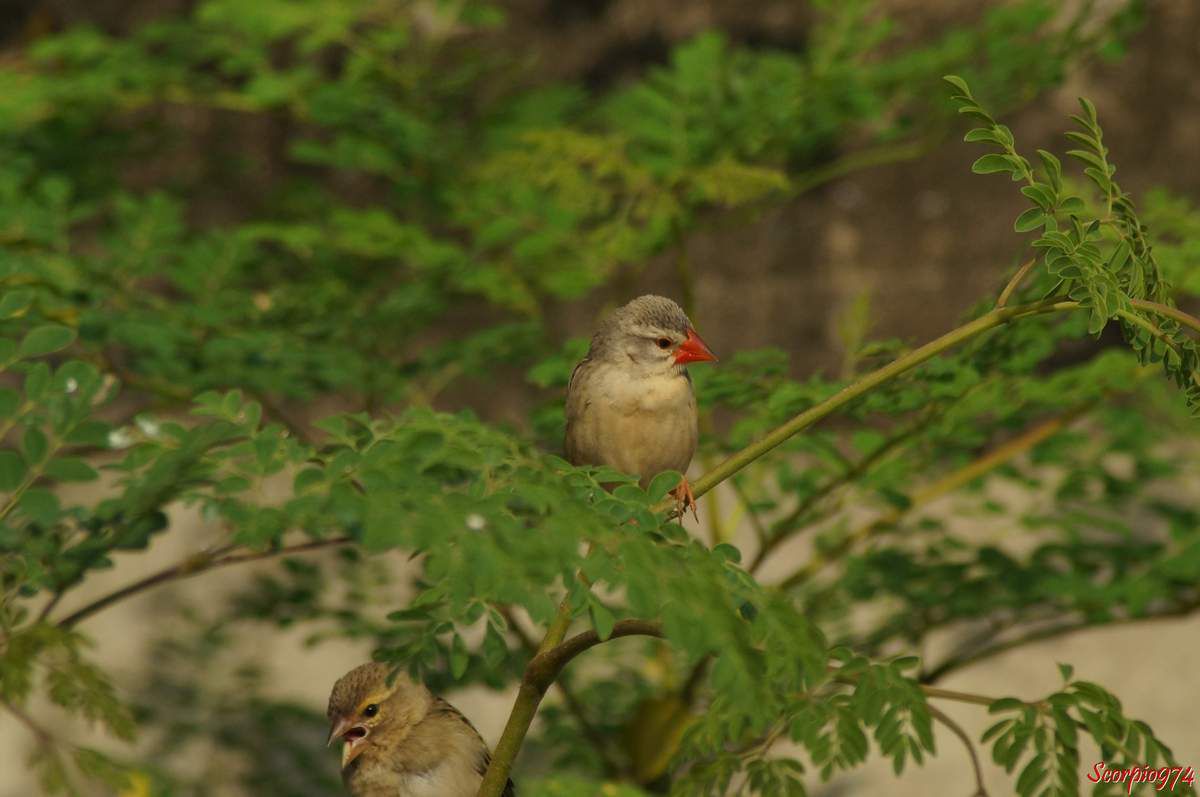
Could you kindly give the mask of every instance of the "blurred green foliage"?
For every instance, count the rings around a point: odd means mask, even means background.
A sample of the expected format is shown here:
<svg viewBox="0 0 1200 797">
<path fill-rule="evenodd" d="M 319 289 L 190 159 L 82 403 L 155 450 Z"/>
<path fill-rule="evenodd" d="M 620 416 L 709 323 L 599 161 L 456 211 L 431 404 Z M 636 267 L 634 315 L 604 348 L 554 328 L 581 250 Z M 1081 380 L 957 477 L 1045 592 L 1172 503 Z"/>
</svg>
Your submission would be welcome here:
<svg viewBox="0 0 1200 797">
<path fill-rule="evenodd" d="M 1029 101 L 1091 55 L 1117 56 L 1140 7 L 1062 17 L 1053 2 L 1008 2 L 931 41 L 912 41 L 870 1 L 816 3 L 809 39 L 796 51 L 750 45 L 710 32 L 677 45 L 666 63 L 606 90 L 549 81 L 506 43 L 503 10 L 487 3 L 204 0 L 185 16 L 166 16 L 118 37 L 82 27 L 34 41 L 0 69 L 0 702 L 33 727 L 46 791 L 86 791 L 89 776 L 116 784 L 129 773 L 154 794 L 324 794 L 336 789 L 335 761 L 319 754 L 321 717 L 271 698 L 254 661 L 228 661 L 241 627 L 302 626 L 313 639 L 361 638 L 441 691 L 469 682 L 511 687 L 528 661 L 523 625 L 549 623 L 560 599 L 605 637 L 622 617 L 661 620 L 667 641 L 624 641 L 589 652 L 607 666 L 565 674 L 574 702 L 548 703 L 519 780 L 523 794 L 792 793 L 861 763 L 874 746 L 899 771 L 935 751 L 924 683 L 1053 625 L 1066 629 L 1195 610 L 1200 554 L 1196 509 L 1177 488 L 1195 469 L 1169 448 L 1195 442 L 1185 400 L 1196 403 L 1197 345 L 1172 302 L 1200 292 L 1197 208 L 1161 192 L 1148 196 L 1143 214 L 1115 182 L 1095 110 L 1085 102 L 1072 147 L 1091 184 L 1074 180 L 1048 151 L 1033 164 L 994 115 Z M 618 281 L 633 285 L 645 259 L 678 244 L 706 213 L 774 205 L 859 165 L 913 156 L 957 128 L 958 111 L 982 121 L 966 138 L 993 145 L 974 171 L 1011 173 L 1032 206 L 1014 222 L 1018 233 L 1036 232 L 1034 268 L 1009 299 L 1039 311 L 933 358 L 849 404 L 834 422 L 795 437 L 730 480 L 737 506 L 701 539 L 654 511 L 672 478 L 643 491 L 622 474 L 572 466 L 545 452 L 562 434 L 558 393 L 582 347 L 547 336 L 549 311 Z M 204 607 L 181 607 L 182 624 L 158 641 L 142 690 L 126 697 L 75 629 L 108 602 L 64 614 L 58 602 L 122 552 L 144 550 L 182 504 L 222 531 L 221 541 L 162 578 L 328 545 L 339 552 L 315 562 L 292 557 Z M 1078 731 L 1090 734 L 1114 766 L 1168 760 L 1172 754 L 1107 692 L 1064 671 L 1064 688 L 1039 702 L 996 701 L 1002 719 L 986 739 L 1021 793 L 1077 794 Z M 899 341 L 869 342 L 867 311 L 846 322 L 851 351 L 843 375 L 794 380 L 782 352 L 743 352 L 695 378 L 704 411 L 733 417 L 728 435 L 705 435 L 704 457 L 731 453 L 909 349 Z M 525 429 L 509 429 L 443 401 L 451 386 L 490 386 L 500 368 L 521 368 L 541 401 Z M 36 695 L 139 745 L 105 755 L 49 735 L 25 710 Z M 815 542 L 811 561 L 779 586 L 755 577 L 774 550 L 804 533 Z M 930 633 L 951 631 L 962 644 L 941 662 L 911 658 Z M 397 584 L 377 552 L 421 553 L 413 583 Z M 919 511 L 933 498 L 954 492 L 965 526 Z M 197 744 L 237 763 L 196 772 L 185 763 Z M 758 543 L 739 551 L 724 534 L 741 518 L 755 528 Z M 1018 545 L 980 537 L 972 523 L 1002 520 Z M 311 426 L 291 416 L 300 405 L 339 410 Z M 878 520 L 856 526 L 846 505 L 877 509 Z M 1016 502 L 988 489 L 1002 481 L 1036 500 Z M 947 103 L 936 81 L 953 71 L 958 103 Z M 788 737 L 803 758 L 777 756 L 770 743 Z M 93 481 L 88 499 L 63 485 Z M 1183 395 L 1151 372 L 1164 368 Z M 649 751 L 644 728 L 662 729 Z"/>
</svg>

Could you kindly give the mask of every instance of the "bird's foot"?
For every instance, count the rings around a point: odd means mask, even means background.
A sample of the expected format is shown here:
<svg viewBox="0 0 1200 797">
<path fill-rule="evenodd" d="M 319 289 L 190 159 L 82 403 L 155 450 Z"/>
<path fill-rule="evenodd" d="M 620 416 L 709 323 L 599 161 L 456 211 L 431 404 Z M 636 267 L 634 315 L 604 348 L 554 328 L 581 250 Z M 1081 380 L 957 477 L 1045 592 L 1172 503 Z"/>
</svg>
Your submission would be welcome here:
<svg viewBox="0 0 1200 797">
<path fill-rule="evenodd" d="M 696 506 L 696 501 L 687 478 L 685 476 L 676 487 L 672 489 L 670 494 L 674 497 L 677 505 L 676 510 L 678 514 L 681 518 L 685 515 L 688 508 L 690 507 L 697 522 L 699 524 L 698 512 Z"/>
</svg>

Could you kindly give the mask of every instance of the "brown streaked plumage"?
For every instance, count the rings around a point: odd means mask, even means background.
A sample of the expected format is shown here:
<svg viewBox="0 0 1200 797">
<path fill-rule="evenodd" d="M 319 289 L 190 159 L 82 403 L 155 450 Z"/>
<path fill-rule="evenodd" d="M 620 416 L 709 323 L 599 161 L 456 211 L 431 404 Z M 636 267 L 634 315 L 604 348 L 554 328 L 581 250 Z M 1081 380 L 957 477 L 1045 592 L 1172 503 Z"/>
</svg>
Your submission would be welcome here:
<svg viewBox="0 0 1200 797">
<path fill-rule="evenodd" d="M 401 672 L 389 682 L 390 666 L 375 662 L 356 667 L 336 682 L 331 692 L 327 714 L 331 722 L 330 743 L 339 738 L 343 743 L 342 778 L 352 797 L 474 797 L 491 758 L 485 742 L 469 721 L 453 706 Z M 514 788 L 510 780 L 504 792 L 505 797 L 515 797 Z"/>
<path fill-rule="evenodd" d="M 565 452 L 568 460 L 577 465 L 605 465 L 638 476 L 642 487 L 647 486 L 655 475 L 669 469 L 685 473 L 696 449 L 698 433 L 696 404 L 686 363 L 717 360 L 697 334 L 686 314 L 675 302 L 662 296 L 644 295 L 615 310 L 596 330 L 585 358 L 576 366 L 567 388 Z M 676 493 L 685 503 L 690 502 L 690 491 L 685 480 Z"/>
</svg>

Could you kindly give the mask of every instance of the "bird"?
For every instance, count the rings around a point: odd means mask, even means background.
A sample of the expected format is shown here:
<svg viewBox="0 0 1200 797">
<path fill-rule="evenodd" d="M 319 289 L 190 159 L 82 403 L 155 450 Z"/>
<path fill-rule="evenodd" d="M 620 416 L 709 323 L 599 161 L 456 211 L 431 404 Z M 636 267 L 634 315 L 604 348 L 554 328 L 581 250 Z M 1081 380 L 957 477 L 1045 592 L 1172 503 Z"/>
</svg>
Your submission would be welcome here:
<svg viewBox="0 0 1200 797">
<path fill-rule="evenodd" d="M 488 747 L 470 721 L 449 702 L 431 693 L 425 686 L 382 662 L 370 662 L 354 668 L 334 683 L 326 712 L 331 724 L 328 744 L 342 740 L 342 780 L 352 797 L 475 797 L 491 759 Z M 504 797 L 516 797 L 511 779 L 502 793 Z"/>
<path fill-rule="evenodd" d="M 585 357 L 575 366 L 567 386 L 565 452 L 570 464 L 608 466 L 637 476 L 644 490 L 661 471 L 672 470 L 685 474 L 696 448 L 698 433 L 696 402 L 687 364 L 719 359 L 698 335 L 687 315 L 675 301 L 658 295 L 641 295 L 611 313 L 596 329 Z M 684 509 L 690 505 L 695 513 L 695 500 L 686 476 L 672 492 Z"/>
</svg>

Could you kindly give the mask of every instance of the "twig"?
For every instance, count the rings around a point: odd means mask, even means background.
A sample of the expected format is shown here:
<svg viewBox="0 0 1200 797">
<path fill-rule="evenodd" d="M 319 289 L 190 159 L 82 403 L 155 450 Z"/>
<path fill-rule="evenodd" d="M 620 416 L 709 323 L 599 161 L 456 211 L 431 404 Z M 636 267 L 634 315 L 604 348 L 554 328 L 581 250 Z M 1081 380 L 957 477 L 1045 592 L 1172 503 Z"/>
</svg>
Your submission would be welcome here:
<svg viewBox="0 0 1200 797">
<path fill-rule="evenodd" d="M 264 392 L 258 391 L 249 392 L 251 398 L 258 401 L 268 415 L 281 423 L 295 439 L 303 443 L 311 445 L 313 441 L 306 424 L 293 418 L 281 405 Z"/>
<path fill-rule="evenodd" d="M 1006 306 L 1008 300 L 1017 289 L 1023 280 L 1036 263 L 1036 257 L 1023 264 L 1005 286 L 997 300 L 996 307 L 999 308 Z"/>
<path fill-rule="evenodd" d="M 165 569 L 113 591 L 87 604 L 59 621 L 57 625 L 63 628 L 68 628 L 118 602 L 164 583 L 193 576 L 220 567 L 279 556 L 297 554 L 332 546 L 344 544 L 353 541 L 348 537 L 337 537 L 263 551 L 224 555 L 237 546 L 228 545 L 195 554 Z"/>
<path fill-rule="evenodd" d="M 997 308 L 900 357 L 891 363 L 860 378 L 832 396 L 794 417 L 755 442 L 731 455 L 692 484 L 693 494 L 698 498 L 717 485 L 789 439 L 879 386 L 944 352 L 991 330 L 1021 318 L 1054 312 L 1077 310 L 1080 306 L 1077 301 L 1050 299 L 1045 301 L 1012 307 Z M 672 500 L 665 499 L 653 508 L 658 512 L 668 512 L 674 505 Z"/>
<path fill-rule="evenodd" d="M 1044 421 L 913 494 L 906 508 L 893 510 L 850 533 L 828 552 L 815 555 L 805 566 L 782 582 L 781 588 L 788 589 L 806 581 L 857 544 L 882 530 L 893 526 L 912 511 L 964 486 L 1057 433 L 1093 407 L 1090 402 Z"/>
<path fill-rule="evenodd" d="M 1143 299 L 1131 299 L 1131 306 L 1169 317 L 1200 333 L 1200 320 L 1177 308 Z"/>
<path fill-rule="evenodd" d="M 932 717 L 944 725 L 960 739 L 966 748 L 974 773 L 976 784 L 976 790 L 971 797 L 988 797 L 979 760 L 973 741 L 970 736 L 957 722 L 936 706 L 926 704 Z"/>
<path fill-rule="evenodd" d="M 1117 311 L 1116 315 L 1128 322 L 1145 330 L 1154 338 L 1158 340 L 1175 355 L 1179 361 L 1186 362 L 1183 354 L 1175 344 L 1171 337 L 1154 323 L 1128 311 Z M 1200 386 L 1200 373 L 1194 371 L 1190 373 L 1192 383 Z"/>
<path fill-rule="evenodd" d="M 800 519 L 819 502 L 838 488 L 856 480 L 898 446 L 912 437 L 925 426 L 925 422 L 916 424 L 885 441 L 874 450 L 835 478 L 829 480 L 819 487 L 796 506 L 788 515 L 772 524 L 771 532 L 765 544 L 761 546 L 755 557 L 747 566 L 747 571 L 754 574 L 773 551 L 793 536 L 789 531 L 789 527 Z"/>
<path fill-rule="evenodd" d="M 769 543 L 769 533 L 758 513 L 754 509 L 750 498 L 737 479 L 731 479 L 727 482 L 744 509 L 746 517 L 749 521 L 760 550 L 766 547 Z"/>
<path fill-rule="evenodd" d="M 55 745 L 56 741 L 54 736 L 39 725 L 26 713 L 7 700 L 1 700 L 0 704 L 22 724 L 37 740 L 42 747 L 51 747 Z"/>
<path fill-rule="evenodd" d="M 478 797 L 500 797 L 523 741 L 545 692 L 565 665 L 581 653 L 602 642 L 595 630 L 590 630 L 548 647 L 544 639 L 540 652 L 532 658 L 526 667 L 512 711 L 494 751 L 478 792 Z M 615 624 L 608 639 L 637 635 L 662 637 L 662 628 L 659 623 L 642 620 L 622 620 Z M 557 617 L 550 627 L 552 631 L 564 625 Z M 565 603 L 567 621 L 570 616 L 569 605 Z M 560 606 L 559 618 L 565 615 Z"/>
<path fill-rule="evenodd" d="M 793 194 L 801 194 L 821 185 L 860 170 L 910 160 L 914 160 L 929 151 L 936 142 L 931 139 L 919 139 L 911 141 L 885 144 L 850 153 L 827 165 L 800 175 L 792 181 Z"/>
<path fill-rule="evenodd" d="M 1062 623 L 1031 630 L 1019 636 L 988 645 L 971 653 L 953 654 L 944 661 L 921 676 L 922 683 L 932 683 L 961 668 L 1021 647 L 1054 638 L 1059 638 L 1095 628 L 1177 619 L 1190 616 L 1200 610 L 1200 599 L 1152 614 L 1104 620 L 1090 620 Z"/>
<path fill-rule="evenodd" d="M 37 622 L 44 622 L 49 615 L 57 606 L 65 593 L 61 588 L 56 590 L 53 596 L 46 603 L 38 614 L 37 618 Z"/>
</svg>

